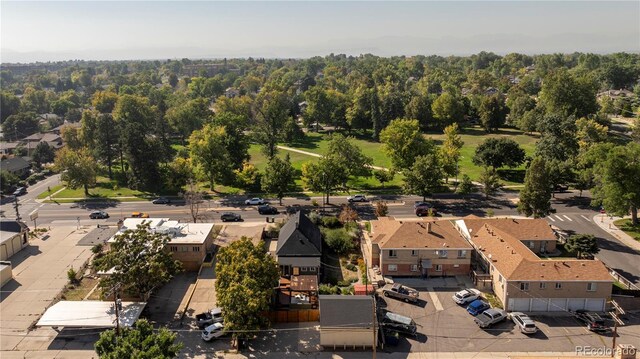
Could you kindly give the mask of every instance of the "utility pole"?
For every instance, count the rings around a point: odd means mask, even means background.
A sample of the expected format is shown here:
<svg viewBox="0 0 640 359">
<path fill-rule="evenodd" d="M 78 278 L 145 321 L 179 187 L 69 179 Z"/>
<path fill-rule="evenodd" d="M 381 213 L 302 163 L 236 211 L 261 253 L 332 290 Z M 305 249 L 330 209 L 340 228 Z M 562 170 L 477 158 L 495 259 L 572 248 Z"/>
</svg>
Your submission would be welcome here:
<svg viewBox="0 0 640 359">
<path fill-rule="evenodd" d="M 120 287 L 120 283 L 117 283 L 112 289 L 111 293 L 112 292 L 114 299 L 114 306 L 116 318 L 116 337 L 117 339 L 120 335 L 120 311 L 122 308 L 122 302 L 119 296 L 118 292 Z"/>
<path fill-rule="evenodd" d="M 619 306 L 616 301 L 612 300 L 611 303 L 614 308 L 615 311 L 610 312 L 611 317 L 614 321 L 614 329 L 612 337 L 612 351 L 611 356 L 613 357 L 615 356 L 616 344 L 617 331 L 618 325 L 624 325 L 624 322 L 618 317 L 623 314 L 624 316 L 625 312 L 622 307 Z"/>
<path fill-rule="evenodd" d="M 14 201 L 14 207 L 16 214 L 16 220 L 21 220 L 21 217 L 19 211 L 19 207 L 18 198 L 19 197 L 15 196 Z"/>
</svg>

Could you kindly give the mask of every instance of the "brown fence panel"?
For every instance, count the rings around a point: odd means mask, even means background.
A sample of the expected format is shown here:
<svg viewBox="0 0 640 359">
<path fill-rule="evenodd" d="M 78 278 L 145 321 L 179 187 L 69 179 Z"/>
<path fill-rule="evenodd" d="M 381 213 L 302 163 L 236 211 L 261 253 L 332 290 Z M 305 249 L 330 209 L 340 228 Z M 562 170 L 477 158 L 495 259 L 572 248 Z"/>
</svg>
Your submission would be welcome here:
<svg viewBox="0 0 640 359">
<path fill-rule="evenodd" d="M 319 309 L 301 309 L 299 310 L 283 310 L 273 311 L 263 314 L 269 318 L 271 322 L 285 323 L 290 322 L 302 322 L 319 321 Z"/>
</svg>

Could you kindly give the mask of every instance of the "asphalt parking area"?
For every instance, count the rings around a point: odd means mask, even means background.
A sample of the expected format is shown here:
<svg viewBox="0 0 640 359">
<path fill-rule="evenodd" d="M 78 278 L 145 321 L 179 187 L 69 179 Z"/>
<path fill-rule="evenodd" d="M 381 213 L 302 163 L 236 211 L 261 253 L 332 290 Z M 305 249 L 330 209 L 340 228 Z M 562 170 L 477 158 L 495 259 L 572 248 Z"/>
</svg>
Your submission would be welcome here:
<svg viewBox="0 0 640 359">
<path fill-rule="evenodd" d="M 385 351 L 406 352 L 481 352 L 485 351 L 500 352 L 552 351 L 565 352 L 574 352 L 577 346 L 610 347 L 612 342 L 612 333 L 598 334 L 590 332 L 580 323 L 570 316 L 563 315 L 545 316 L 532 316 L 540 330 L 534 335 L 526 335 L 520 332 L 510 320 L 504 321 L 488 329 L 481 329 L 475 324 L 471 315 L 467 313 L 464 306 L 457 305 L 451 297 L 457 289 L 439 290 L 432 293 L 420 290 L 420 298 L 427 301 L 424 305 L 413 305 L 389 298 L 384 298 L 387 310 L 413 318 L 418 326 L 418 334 L 415 338 L 409 337 L 402 338 L 398 346 L 385 348 Z M 638 344 L 638 336 L 621 334 L 617 339 L 618 343 Z M 624 329 L 634 331 L 630 325 Z M 436 306 L 443 309 L 437 311 Z M 636 325 L 635 333 L 639 332 Z"/>
</svg>

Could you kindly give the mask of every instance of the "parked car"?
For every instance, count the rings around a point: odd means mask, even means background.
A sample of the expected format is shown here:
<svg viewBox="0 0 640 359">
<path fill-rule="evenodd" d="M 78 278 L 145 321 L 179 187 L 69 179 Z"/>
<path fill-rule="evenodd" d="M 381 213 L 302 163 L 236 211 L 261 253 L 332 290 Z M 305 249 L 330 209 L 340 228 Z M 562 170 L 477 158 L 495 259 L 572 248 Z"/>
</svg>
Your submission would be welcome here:
<svg viewBox="0 0 640 359">
<path fill-rule="evenodd" d="M 554 186 L 553 189 L 554 192 L 563 192 L 568 190 L 569 188 L 569 186 L 565 184 L 558 184 Z"/>
<path fill-rule="evenodd" d="M 164 197 L 160 197 L 158 198 L 153 200 L 152 203 L 155 204 L 169 204 L 171 202 L 168 198 Z"/>
<path fill-rule="evenodd" d="M 0 204 L 3 204 L 13 202 L 16 200 L 16 196 L 12 195 L 2 195 L 0 198 Z"/>
<path fill-rule="evenodd" d="M 434 206 L 426 202 L 421 202 L 418 204 L 414 205 L 414 212 L 416 215 L 420 217 L 430 215 L 435 216 L 437 215 L 437 211 Z"/>
<path fill-rule="evenodd" d="M 132 212 L 131 217 L 134 218 L 149 218 L 149 214 L 148 213 L 140 212 Z"/>
<path fill-rule="evenodd" d="M 259 214 L 278 214 L 278 212 L 277 208 L 274 207 L 269 205 L 262 205 L 258 207 L 258 210 Z"/>
<path fill-rule="evenodd" d="M 103 211 L 93 211 L 95 212 L 91 212 L 89 216 L 90 219 L 104 219 L 109 218 L 109 214 L 107 212 Z"/>
<path fill-rule="evenodd" d="M 536 333 L 538 329 L 533 321 L 530 317 L 523 313 L 519 312 L 512 312 L 510 315 L 511 319 L 521 332 L 525 334 L 532 334 Z"/>
<path fill-rule="evenodd" d="M 17 197 L 18 196 L 26 195 L 27 191 L 26 187 L 18 187 L 13 193 L 13 195 Z"/>
<path fill-rule="evenodd" d="M 384 329 L 388 329 L 393 330 L 397 332 L 410 335 L 415 336 L 417 332 L 417 326 L 415 322 L 412 318 L 388 311 L 384 310 L 381 320 L 381 324 Z"/>
<path fill-rule="evenodd" d="M 506 311 L 498 308 L 491 308 L 484 311 L 478 315 L 474 318 L 474 322 L 481 328 L 487 328 L 506 319 L 507 315 Z"/>
<path fill-rule="evenodd" d="M 469 304 L 466 309 L 468 313 L 474 316 L 475 316 L 490 308 L 491 306 L 486 302 L 482 300 L 478 299 Z"/>
<path fill-rule="evenodd" d="M 367 200 L 364 194 L 357 194 L 353 196 L 350 196 L 347 198 L 348 202 L 366 202 Z"/>
<path fill-rule="evenodd" d="M 453 295 L 452 298 L 457 304 L 463 305 L 474 301 L 480 298 L 481 298 L 481 292 L 478 290 L 473 288 L 469 288 L 458 292 Z"/>
<path fill-rule="evenodd" d="M 598 314 L 594 312 L 590 312 L 585 310 L 575 310 L 574 315 L 578 320 L 587 325 L 587 329 L 594 332 L 605 332 L 611 330 L 605 323 L 604 319 Z"/>
<path fill-rule="evenodd" d="M 316 130 L 317 129 L 318 131 L 323 130 L 323 128 L 319 123 L 315 122 L 316 123 L 311 123 L 308 125 L 308 129 L 312 130 Z"/>
<path fill-rule="evenodd" d="M 226 212 L 222 214 L 221 217 L 222 222 L 232 221 L 234 222 L 241 221 L 241 215 L 231 212 Z"/>
<path fill-rule="evenodd" d="M 391 286 L 383 287 L 383 296 L 390 297 L 405 301 L 406 302 L 411 302 L 415 303 L 418 301 L 419 293 L 417 290 L 404 286 L 399 283 L 395 283 Z"/>
<path fill-rule="evenodd" d="M 204 328 L 204 327 L 214 323 L 223 323 L 224 321 L 222 314 L 222 308 L 216 307 L 206 312 L 196 315 L 197 324 L 200 328 Z"/>
<path fill-rule="evenodd" d="M 265 203 L 264 199 L 260 198 L 253 198 L 245 200 L 245 205 L 261 205 L 265 204 Z"/>
<path fill-rule="evenodd" d="M 204 341 L 211 341 L 212 339 L 221 337 L 224 333 L 224 327 L 223 323 L 217 322 L 216 322 L 205 328 L 202 332 L 201 336 Z"/>
</svg>

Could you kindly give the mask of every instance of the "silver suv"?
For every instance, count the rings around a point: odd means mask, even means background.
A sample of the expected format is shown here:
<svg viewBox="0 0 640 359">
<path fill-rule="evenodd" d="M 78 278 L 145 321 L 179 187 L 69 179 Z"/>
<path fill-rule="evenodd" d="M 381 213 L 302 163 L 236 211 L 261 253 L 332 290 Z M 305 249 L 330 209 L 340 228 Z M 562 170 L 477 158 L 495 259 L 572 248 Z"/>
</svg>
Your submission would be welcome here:
<svg viewBox="0 0 640 359">
<path fill-rule="evenodd" d="M 522 333 L 527 334 L 533 334 L 537 332 L 537 328 L 533 320 L 527 315 L 521 312 L 511 312 L 510 316 L 515 325 L 519 328 Z"/>
</svg>

